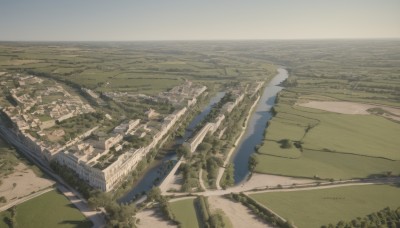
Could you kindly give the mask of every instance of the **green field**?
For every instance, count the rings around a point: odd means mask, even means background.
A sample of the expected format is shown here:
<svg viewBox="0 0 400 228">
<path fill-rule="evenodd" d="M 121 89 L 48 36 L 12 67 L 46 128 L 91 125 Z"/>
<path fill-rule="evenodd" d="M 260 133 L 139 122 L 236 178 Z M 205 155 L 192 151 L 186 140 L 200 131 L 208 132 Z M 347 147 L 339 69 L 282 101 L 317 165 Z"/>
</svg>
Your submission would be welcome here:
<svg viewBox="0 0 400 228">
<path fill-rule="evenodd" d="M 18 158 L 16 157 L 16 153 L 14 149 L 2 139 L 0 137 L 0 165 L 1 163 L 0 170 L 0 178 L 1 178 L 13 172 L 14 168 L 19 162 Z"/>
<path fill-rule="evenodd" d="M 346 154 L 326 152 L 321 152 L 308 150 L 304 150 L 301 157 L 297 159 L 289 159 L 280 157 L 264 155 L 258 155 L 259 163 L 256 167 L 255 172 L 288 176 L 312 178 L 315 176 L 324 179 L 328 179 L 332 178 L 337 180 L 342 179 L 361 178 L 386 175 L 388 171 L 397 176 L 400 172 L 400 161 L 392 161 L 385 159 Z"/>
<path fill-rule="evenodd" d="M 175 217 L 180 223 L 182 227 L 183 228 L 198 228 L 200 227 L 195 208 L 195 204 L 194 199 L 184 199 L 186 200 L 182 200 L 171 203 L 170 204 L 172 211 Z"/>
<path fill-rule="evenodd" d="M 18 227 L 42 228 L 65 227 L 65 228 L 72 227 L 91 227 L 92 223 L 85 218 L 75 206 L 71 204 L 65 196 L 55 191 L 51 191 L 49 192 L 30 200 L 18 205 L 17 208 L 16 219 Z M 9 211 L 0 212 L 0 227 L 8 227 L 4 220 L 4 216 L 11 216 Z"/>
<path fill-rule="evenodd" d="M 261 193 L 249 195 L 254 199 L 271 209 L 286 219 L 293 221 L 299 228 L 306 228 L 319 227 L 330 223 L 335 224 L 341 220 L 350 221 L 355 218 L 365 216 L 389 206 L 393 209 L 400 206 L 400 188 L 386 185 L 366 185 L 362 186 L 353 186 L 314 190 L 307 190 L 291 192 L 281 192 Z"/>
<path fill-rule="evenodd" d="M 396 175 L 400 174 L 400 154 L 398 148 L 400 148 L 400 125 L 380 116 L 370 115 L 347 115 L 328 112 L 287 104 L 291 101 L 286 97 L 280 97 L 279 102 L 275 109 L 276 114 L 269 123 L 262 146 L 258 150 L 259 163 L 256 167 L 256 172 L 290 176 L 313 178 L 315 176 L 322 178 L 346 179 L 351 178 L 363 178 L 375 175 L 384 175 L 388 173 Z M 287 139 L 292 143 L 288 148 L 283 148 L 281 141 Z"/>
<path fill-rule="evenodd" d="M 158 44 L 135 43 L 103 44 L 90 43 L 84 44 L 79 43 L 55 45 L 32 44 L 23 46 L 17 43 L 0 44 L 0 70 L 10 72 L 23 70 L 38 75 L 43 75 L 69 82 L 100 92 L 107 91 L 116 91 L 152 94 L 167 90 L 181 83 L 185 79 L 206 83 L 220 84 L 232 81 L 253 80 L 265 79 L 274 74 L 275 68 L 272 64 L 255 58 L 238 55 L 227 56 L 223 53 L 216 52 L 207 45 L 190 45 L 178 43 Z"/>
</svg>

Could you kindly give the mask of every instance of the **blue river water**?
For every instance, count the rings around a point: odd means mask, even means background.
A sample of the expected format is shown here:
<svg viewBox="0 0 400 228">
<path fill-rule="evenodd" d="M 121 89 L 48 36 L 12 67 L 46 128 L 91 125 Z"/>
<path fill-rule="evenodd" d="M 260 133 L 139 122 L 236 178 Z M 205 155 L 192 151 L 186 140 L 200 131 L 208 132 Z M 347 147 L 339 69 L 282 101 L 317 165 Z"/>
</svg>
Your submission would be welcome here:
<svg viewBox="0 0 400 228">
<path fill-rule="evenodd" d="M 246 131 L 235 152 L 232 159 L 235 167 L 235 171 L 234 176 L 236 185 L 237 184 L 244 181 L 249 174 L 248 165 L 249 158 L 254 151 L 255 146 L 261 143 L 263 139 L 263 135 L 268 121 L 272 118 L 271 109 L 275 103 L 277 93 L 283 89 L 283 88 L 278 85 L 288 77 L 288 73 L 284 68 L 279 68 L 278 73 L 269 83 L 265 88 L 255 110 L 250 117 Z M 168 175 L 170 164 L 175 164 L 177 157 L 175 152 L 172 152 L 164 157 L 162 161 L 155 166 L 148 170 L 135 186 L 127 193 L 119 199 L 119 203 L 127 203 L 134 200 L 139 196 L 151 189 L 154 185 L 158 185 L 163 178 Z M 209 103 L 190 123 L 187 128 L 183 137 L 179 137 L 175 141 L 177 145 L 181 144 L 192 136 L 196 127 L 209 113 L 213 105 L 219 102 L 225 94 L 224 92 L 219 92 L 211 99 Z"/>
<path fill-rule="evenodd" d="M 234 174 L 235 184 L 238 184 L 245 180 L 249 174 L 248 165 L 249 158 L 254 151 L 255 147 L 262 142 L 264 136 L 264 132 L 266 128 L 267 122 L 272 118 L 271 109 L 274 106 L 277 93 L 284 89 L 278 85 L 285 80 L 288 76 L 288 72 L 283 68 L 279 68 L 278 73 L 270 82 L 265 88 L 261 97 L 257 105 L 255 110 L 250 118 L 247 126 L 246 131 L 238 146 L 232 157 L 233 162 L 235 167 Z"/>
</svg>

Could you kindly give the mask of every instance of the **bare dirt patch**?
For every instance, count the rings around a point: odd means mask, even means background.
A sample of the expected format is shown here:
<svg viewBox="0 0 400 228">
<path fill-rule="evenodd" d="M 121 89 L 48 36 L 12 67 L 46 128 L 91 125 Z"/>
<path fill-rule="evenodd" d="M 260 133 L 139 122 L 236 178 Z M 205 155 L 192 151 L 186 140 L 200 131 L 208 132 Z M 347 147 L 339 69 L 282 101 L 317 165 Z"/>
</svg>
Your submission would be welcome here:
<svg viewBox="0 0 400 228">
<path fill-rule="evenodd" d="M 14 201 L 26 196 L 30 195 L 41 190 L 51 186 L 55 183 L 48 179 L 36 176 L 36 174 L 24 164 L 20 163 L 14 168 L 14 172 L 6 177 L 2 179 L 2 183 L 0 186 L 0 195 L 5 197 L 7 200 L 7 204 Z"/>
<path fill-rule="evenodd" d="M 43 62 L 40 60 L 20 60 L 16 59 L 14 60 L 10 60 L 6 62 L 5 61 L 5 65 L 15 65 L 13 66 L 20 65 L 29 64 Z"/>
<path fill-rule="evenodd" d="M 312 108 L 332 112 L 344 114 L 351 114 L 368 115 L 372 113 L 367 110 L 377 108 L 381 109 L 386 112 L 382 115 L 385 117 L 397 120 L 400 120 L 400 109 L 385 106 L 381 105 L 367 104 L 351 102 L 337 101 L 310 101 L 302 103 L 297 103 L 298 106 Z"/>
<path fill-rule="evenodd" d="M 233 227 L 239 227 L 237 228 L 244 227 L 259 228 L 272 227 L 262 221 L 258 218 L 246 207 L 239 203 L 234 202 L 221 196 L 211 196 L 208 200 L 210 205 L 210 209 L 213 210 L 221 209 L 229 219 L 233 226 Z"/>
<path fill-rule="evenodd" d="M 177 227 L 176 225 L 170 224 L 170 222 L 164 220 L 162 217 L 161 213 L 153 209 L 146 209 L 144 210 L 139 212 L 134 216 L 138 219 L 140 219 L 138 224 L 136 225 L 140 228 L 141 227 L 145 228 L 149 227 L 158 228 L 162 228 Z"/>
</svg>

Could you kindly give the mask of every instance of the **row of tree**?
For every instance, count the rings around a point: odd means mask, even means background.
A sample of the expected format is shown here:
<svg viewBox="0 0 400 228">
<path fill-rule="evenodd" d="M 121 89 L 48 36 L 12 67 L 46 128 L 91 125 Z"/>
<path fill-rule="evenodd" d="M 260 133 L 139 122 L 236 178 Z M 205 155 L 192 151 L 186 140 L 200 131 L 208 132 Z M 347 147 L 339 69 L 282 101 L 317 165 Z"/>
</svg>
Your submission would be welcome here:
<svg viewBox="0 0 400 228">
<path fill-rule="evenodd" d="M 50 165 L 53 170 L 60 176 L 71 186 L 82 194 L 88 201 L 89 206 L 93 209 L 99 210 L 100 208 L 104 208 L 106 212 L 107 218 L 107 225 L 110 227 L 131 227 L 134 223 L 135 205 L 121 205 L 117 203 L 109 193 L 102 192 L 98 190 L 94 190 L 93 188 L 83 181 L 79 179 L 75 172 L 68 168 L 54 161 Z"/>
<path fill-rule="evenodd" d="M 113 197 L 108 193 L 103 192 L 96 190 L 91 192 L 91 196 L 88 200 L 88 203 L 91 208 L 97 210 L 101 208 L 105 209 L 107 213 L 107 222 L 109 227 L 135 227 L 135 220 L 134 216 L 136 212 L 136 208 L 134 204 L 127 205 L 119 204 L 111 198 Z"/>
<path fill-rule="evenodd" d="M 209 206 L 208 202 L 208 198 L 203 196 L 198 196 L 196 199 L 195 203 L 201 217 L 203 227 L 208 228 L 222 228 L 226 227 L 226 225 L 221 214 L 217 213 L 212 213 Z"/>
<path fill-rule="evenodd" d="M 147 194 L 147 201 L 150 202 L 157 202 L 159 208 L 167 220 L 170 220 L 174 222 L 178 225 L 179 225 L 179 221 L 177 221 L 174 214 L 173 213 L 169 203 L 168 202 L 168 198 L 164 196 L 162 196 L 161 191 L 159 188 L 160 187 L 153 187 Z"/>
<path fill-rule="evenodd" d="M 234 184 L 234 165 L 235 164 L 231 163 L 230 164 L 229 163 L 225 169 L 225 172 L 221 180 L 220 185 L 224 189 L 229 186 L 233 186 Z"/>
<path fill-rule="evenodd" d="M 8 209 L 7 209 L 6 213 L 4 217 L 4 221 L 10 228 L 14 228 L 18 227 L 16 216 L 17 216 L 17 210 L 16 206 L 13 206 Z"/>
<path fill-rule="evenodd" d="M 400 206 L 396 209 L 392 209 L 388 207 L 376 212 L 368 215 L 362 218 L 358 217 L 350 221 L 339 221 L 336 225 L 330 224 L 321 226 L 321 228 L 365 228 L 369 227 L 392 228 L 396 228 L 400 227 Z"/>
</svg>

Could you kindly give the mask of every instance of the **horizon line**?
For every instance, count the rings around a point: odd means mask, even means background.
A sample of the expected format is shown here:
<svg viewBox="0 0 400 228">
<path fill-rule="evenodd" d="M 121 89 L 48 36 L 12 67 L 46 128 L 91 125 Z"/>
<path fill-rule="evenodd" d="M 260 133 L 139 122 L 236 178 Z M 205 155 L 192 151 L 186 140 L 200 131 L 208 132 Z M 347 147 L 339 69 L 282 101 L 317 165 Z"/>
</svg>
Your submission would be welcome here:
<svg viewBox="0 0 400 228">
<path fill-rule="evenodd" d="M 325 41 L 332 40 L 399 40 L 400 37 L 371 37 L 351 38 L 347 38 L 342 38 L 274 38 L 268 39 L 270 38 L 250 39 L 163 39 L 158 39 L 136 40 L 1 40 L 0 38 L 0 42 L 33 42 L 31 43 L 40 42 L 198 42 L 221 41 L 322 41 L 327 40 Z"/>
</svg>

